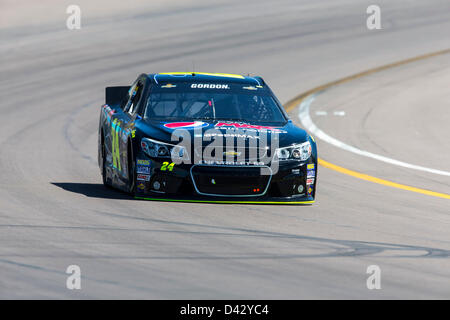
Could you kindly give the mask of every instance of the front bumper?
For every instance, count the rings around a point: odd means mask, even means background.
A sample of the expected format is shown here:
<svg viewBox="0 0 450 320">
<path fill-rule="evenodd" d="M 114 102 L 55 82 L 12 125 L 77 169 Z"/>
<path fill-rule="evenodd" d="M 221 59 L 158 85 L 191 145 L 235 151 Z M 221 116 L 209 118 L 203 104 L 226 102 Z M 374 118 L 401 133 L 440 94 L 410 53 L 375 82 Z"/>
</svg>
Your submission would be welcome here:
<svg viewBox="0 0 450 320">
<path fill-rule="evenodd" d="M 151 159 L 147 158 L 136 160 L 136 198 L 146 200 L 188 202 L 224 203 L 273 204 L 314 204 L 317 180 L 317 164 L 312 157 L 307 162 L 291 161 L 280 164 L 276 171 L 267 166 L 247 165 L 248 166 L 230 165 L 184 164 L 176 165 L 165 159 Z"/>
</svg>

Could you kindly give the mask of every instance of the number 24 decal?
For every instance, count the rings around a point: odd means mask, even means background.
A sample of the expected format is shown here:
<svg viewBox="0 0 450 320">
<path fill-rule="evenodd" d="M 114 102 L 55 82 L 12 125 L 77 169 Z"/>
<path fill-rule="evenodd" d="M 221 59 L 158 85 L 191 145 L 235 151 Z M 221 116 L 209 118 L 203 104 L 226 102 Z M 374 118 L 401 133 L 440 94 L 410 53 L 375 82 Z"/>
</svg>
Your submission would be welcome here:
<svg viewBox="0 0 450 320">
<path fill-rule="evenodd" d="M 160 169 L 162 171 L 173 171 L 173 170 L 175 163 L 163 162 L 163 163 Z"/>
</svg>

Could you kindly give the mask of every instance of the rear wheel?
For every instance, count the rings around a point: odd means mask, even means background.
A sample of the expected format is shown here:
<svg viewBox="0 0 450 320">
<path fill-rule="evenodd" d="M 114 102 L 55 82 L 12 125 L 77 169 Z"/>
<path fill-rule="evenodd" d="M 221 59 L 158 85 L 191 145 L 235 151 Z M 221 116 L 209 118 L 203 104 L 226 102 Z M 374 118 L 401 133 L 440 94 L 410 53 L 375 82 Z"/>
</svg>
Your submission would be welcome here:
<svg viewBox="0 0 450 320">
<path fill-rule="evenodd" d="M 102 136 L 101 152 L 102 158 L 102 180 L 103 184 L 107 187 L 110 187 L 111 185 L 108 181 L 106 174 L 106 149 L 105 147 L 103 135 Z"/>
</svg>

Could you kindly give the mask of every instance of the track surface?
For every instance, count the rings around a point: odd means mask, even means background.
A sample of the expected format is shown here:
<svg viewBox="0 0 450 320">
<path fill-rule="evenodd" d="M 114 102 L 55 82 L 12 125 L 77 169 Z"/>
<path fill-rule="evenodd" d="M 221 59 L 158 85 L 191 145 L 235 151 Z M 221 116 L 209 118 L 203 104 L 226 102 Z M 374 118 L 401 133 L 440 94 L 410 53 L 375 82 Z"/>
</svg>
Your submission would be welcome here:
<svg viewBox="0 0 450 320">
<path fill-rule="evenodd" d="M 261 74 L 284 101 L 321 84 L 383 64 L 447 48 L 450 42 L 449 0 L 417 1 L 377 1 L 382 8 L 383 30 L 369 31 L 365 27 L 366 9 L 371 1 L 245 1 L 197 1 L 193 4 L 179 1 L 152 1 L 152 5 L 132 1 L 107 7 L 104 1 L 77 1 L 82 9 L 82 30 L 69 32 L 65 27 L 67 1 L 46 0 L 32 5 L 22 1 L 0 0 L 0 111 L 2 123 L 0 130 L 0 298 L 415 298 L 450 298 L 450 201 L 366 182 L 325 168 L 319 168 L 319 185 L 316 205 L 306 207 L 164 203 L 136 201 L 102 187 L 96 160 L 97 124 L 105 85 L 129 84 L 140 72 L 191 70 L 193 61 L 197 71 Z M 418 165 L 450 171 L 449 89 L 450 55 L 446 55 L 398 67 L 330 89 L 317 97 L 311 108 L 311 116 L 318 127 L 334 137 L 359 148 Z M 355 155 L 318 140 L 320 156 L 330 162 L 388 180 L 450 194 L 449 178 L 405 169 Z M 82 290 L 67 291 L 65 269 L 75 263 L 82 270 Z M 374 263 L 382 269 L 382 290 L 366 289 L 366 268 Z M 329 111 L 328 116 L 316 116 L 315 111 Z M 345 111 L 345 116 L 333 116 L 332 111 Z M 298 109 L 291 116 L 297 120 Z"/>
</svg>

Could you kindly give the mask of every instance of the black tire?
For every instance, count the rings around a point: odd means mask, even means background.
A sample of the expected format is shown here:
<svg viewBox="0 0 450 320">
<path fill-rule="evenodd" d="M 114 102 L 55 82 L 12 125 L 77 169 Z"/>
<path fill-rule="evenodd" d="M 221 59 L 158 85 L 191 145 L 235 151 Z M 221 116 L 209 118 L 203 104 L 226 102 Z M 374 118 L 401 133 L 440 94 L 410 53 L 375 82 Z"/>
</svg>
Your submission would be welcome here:
<svg viewBox="0 0 450 320">
<path fill-rule="evenodd" d="M 102 179 L 103 185 L 109 188 L 111 185 L 108 180 L 106 176 L 106 149 L 105 147 L 103 135 L 102 136 L 102 142 L 101 146 L 102 150 Z"/>
<path fill-rule="evenodd" d="M 105 139 L 103 133 L 102 134 L 102 181 L 104 186 L 108 188 L 111 188 L 111 182 L 107 179 L 106 174 L 106 156 Z"/>
<path fill-rule="evenodd" d="M 129 180 L 129 186 L 128 184 L 129 189 L 129 193 L 134 196 L 136 193 L 136 176 L 135 163 L 133 155 L 133 149 L 131 143 L 131 141 L 128 142 L 127 153 L 128 174 Z"/>
</svg>

